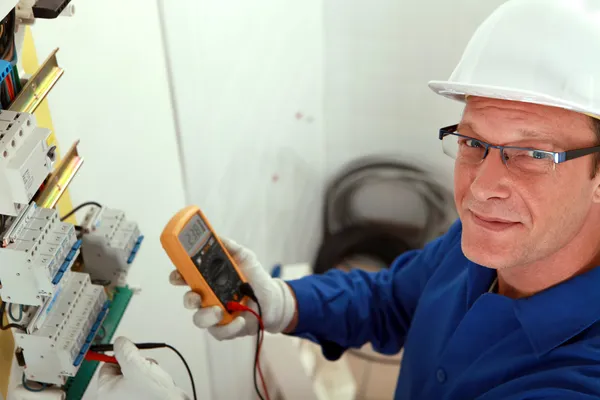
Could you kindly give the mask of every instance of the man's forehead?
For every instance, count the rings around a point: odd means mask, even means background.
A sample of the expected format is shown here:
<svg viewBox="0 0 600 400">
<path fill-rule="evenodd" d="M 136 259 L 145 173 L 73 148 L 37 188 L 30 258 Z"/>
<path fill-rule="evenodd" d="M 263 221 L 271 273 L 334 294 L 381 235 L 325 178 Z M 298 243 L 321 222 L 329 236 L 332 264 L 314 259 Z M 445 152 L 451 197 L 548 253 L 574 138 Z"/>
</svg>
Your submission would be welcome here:
<svg viewBox="0 0 600 400">
<path fill-rule="evenodd" d="M 483 135 L 501 130 L 499 125 L 511 126 L 510 133 L 532 139 L 546 140 L 550 139 L 562 141 L 562 135 L 570 143 L 572 138 L 576 143 L 588 140 L 593 133 L 591 129 L 590 120 L 588 116 L 568 110 L 544 105 L 522 102 L 476 97 L 469 97 L 459 127 Z"/>
<path fill-rule="evenodd" d="M 478 97 L 468 97 L 466 101 L 465 115 L 472 113 L 486 113 L 497 112 L 518 118 L 528 116 L 536 116 L 540 117 L 549 116 L 567 116 L 570 112 L 566 110 L 554 107 L 532 103 L 508 100 Z"/>
</svg>

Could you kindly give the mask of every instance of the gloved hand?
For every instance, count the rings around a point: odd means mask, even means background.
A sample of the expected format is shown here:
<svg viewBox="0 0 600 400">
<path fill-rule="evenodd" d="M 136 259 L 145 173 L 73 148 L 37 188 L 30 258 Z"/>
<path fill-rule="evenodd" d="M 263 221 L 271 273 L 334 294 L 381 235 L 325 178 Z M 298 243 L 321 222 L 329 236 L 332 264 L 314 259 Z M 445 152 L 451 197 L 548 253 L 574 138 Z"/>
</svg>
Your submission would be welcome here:
<svg viewBox="0 0 600 400">
<path fill-rule="evenodd" d="M 137 347 L 130 341 L 122 336 L 114 341 L 114 353 L 119 365 L 107 363 L 102 366 L 99 373 L 98 388 L 98 400 L 130 400 L 134 399 L 177 400 L 191 400 L 183 391 L 176 387 L 174 382 L 170 375 L 154 362 L 143 357 Z"/>
<path fill-rule="evenodd" d="M 296 310 L 296 301 L 290 287 L 283 280 L 272 278 L 261 265 L 253 252 L 229 239 L 220 237 L 222 242 L 251 286 L 257 299 L 261 306 L 263 323 L 266 331 L 273 333 L 283 332 L 293 320 Z M 189 290 L 184 296 L 184 306 L 189 309 L 197 310 L 193 317 L 194 324 L 200 328 L 207 328 L 210 334 L 218 340 L 232 339 L 238 337 L 257 334 L 258 322 L 255 316 L 248 312 L 243 312 L 226 326 L 215 326 L 223 317 L 223 310 L 217 306 L 201 308 L 202 300 L 201 295 Z M 170 276 L 170 282 L 175 285 L 187 285 L 176 269 Z M 258 312 L 258 307 L 254 301 L 249 301 L 248 306 Z"/>
</svg>

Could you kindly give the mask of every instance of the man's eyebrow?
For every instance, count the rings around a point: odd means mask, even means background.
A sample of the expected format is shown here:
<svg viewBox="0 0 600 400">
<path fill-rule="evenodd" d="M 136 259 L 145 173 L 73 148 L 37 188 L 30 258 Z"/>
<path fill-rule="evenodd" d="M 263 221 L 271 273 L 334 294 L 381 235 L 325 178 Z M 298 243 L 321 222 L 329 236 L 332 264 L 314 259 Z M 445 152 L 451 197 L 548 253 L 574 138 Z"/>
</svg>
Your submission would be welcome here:
<svg viewBox="0 0 600 400">
<path fill-rule="evenodd" d="M 473 135 L 481 137 L 482 136 L 478 135 L 472 124 L 468 122 L 461 122 L 460 124 L 459 122 L 457 129 L 458 133 L 462 133 L 460 132 L 466 130 Z M 472 135 L 467 135 L 470 136 Z"/>
<path fill-rule="evenodd" d="M 516 131 L 524 136 L 523 139 L 541 139 L 548 140 L 553 138 L 554 136 L 544 131 L 528 129 L 526 128 L 521 128 Z M 472 136 L 484 139 L 482 135 L 478 134 L 478 133 L 474 126 L 469 122 L 460 122 L 457 129 L 460 134 L 460 130 L 467 130 Z"/>
</svg>

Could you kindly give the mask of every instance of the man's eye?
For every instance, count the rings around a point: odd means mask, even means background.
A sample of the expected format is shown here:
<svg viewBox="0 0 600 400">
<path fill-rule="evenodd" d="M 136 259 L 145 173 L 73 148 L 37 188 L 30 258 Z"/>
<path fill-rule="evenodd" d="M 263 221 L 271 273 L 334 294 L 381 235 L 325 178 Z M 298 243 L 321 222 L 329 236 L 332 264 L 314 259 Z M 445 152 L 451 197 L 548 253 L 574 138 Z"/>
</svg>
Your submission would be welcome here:
<svg viewBox="0 0 600 400">
<path fill-rule="evenodd" d="M 482 143 L 476 140 L 472 139 L 467 139 L 465 144 L 469 147 L 476 148 L 482 148 L 484 147 Z"/>
</svg>

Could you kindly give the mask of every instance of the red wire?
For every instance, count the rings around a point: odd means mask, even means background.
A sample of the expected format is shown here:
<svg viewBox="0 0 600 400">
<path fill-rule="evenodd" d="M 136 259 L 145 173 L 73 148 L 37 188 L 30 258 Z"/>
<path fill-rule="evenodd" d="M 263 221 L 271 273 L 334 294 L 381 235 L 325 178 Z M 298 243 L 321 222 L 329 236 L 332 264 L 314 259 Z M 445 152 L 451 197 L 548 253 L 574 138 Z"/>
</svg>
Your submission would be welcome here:
<svg viewBox="0 0 600 400">
<path fill-rule="evenodd" d="M 85 355 L 85 359 L 91 361 L 98 361 L 107 363 L 111 363 L 118 364 L 116 358 L 113 356 L 109 356 L 104 354 L 91 351 L 88 351 Z"/>
<path fill-rule="evenodd" d="M 264 327 L 262 319 L 257 312 L 250 308 L 242 304 L 235 302 L 228 302 L 227 307 L 228 311 L 246 311 L 251 313 L 257 318 L 259 325 L 262 335 L 259 342 L 257 352 L 258 355 L 257 360 L 257 367 L 261 381 L 264 393 L 267 400 L 270 400 L 266 385 L 266 382 L 264 378 L 260 364 L 260 351 L 264 337 Z"/>
<path fill-rule="evenodd" d="M 7 81 L 7 87 L 9 94 L 9 95 L 11 102 L 14 98 L 15 94 L 14 95 L 14 90 L 12 80 L 10 75 L 7 75 L 6 79 Z"/>
</svg>

